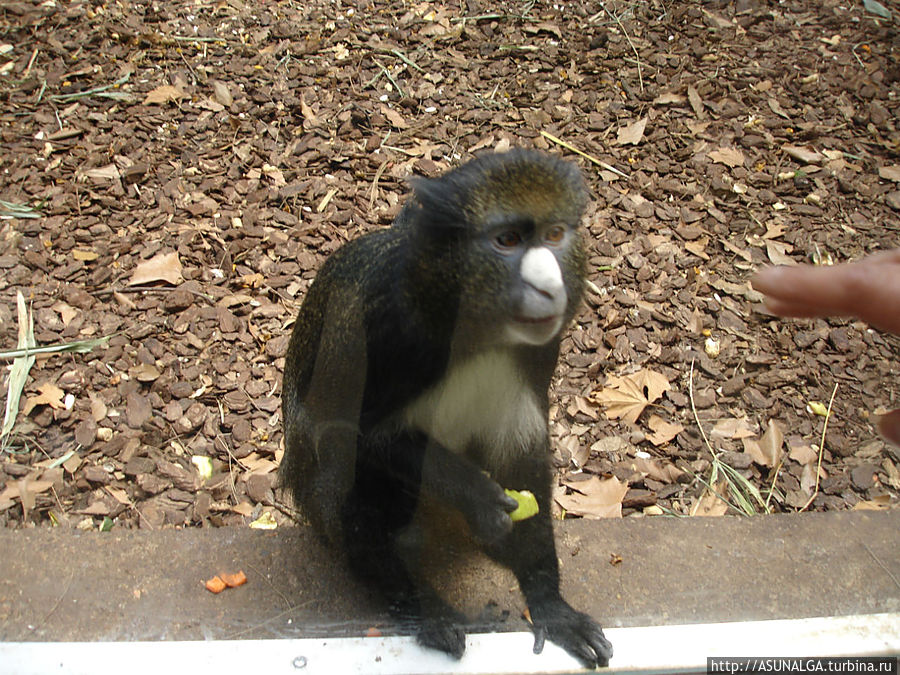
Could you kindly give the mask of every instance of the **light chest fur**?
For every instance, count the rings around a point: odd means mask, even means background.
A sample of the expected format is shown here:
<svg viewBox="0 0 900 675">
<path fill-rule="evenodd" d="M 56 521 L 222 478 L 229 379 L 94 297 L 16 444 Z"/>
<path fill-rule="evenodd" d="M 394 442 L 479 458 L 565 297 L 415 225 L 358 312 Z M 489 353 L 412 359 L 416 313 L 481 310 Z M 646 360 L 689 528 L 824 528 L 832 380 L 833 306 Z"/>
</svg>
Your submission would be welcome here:
<svg viewBox="0 0 900 675">
<path fill-rule="evenodd" d="M 465 452 L 473 443 L 481 447 L 483 455 L 491 465 L 502 465 L 526 453 L 547 434 L 547 423 L 536 395 L 520 377 L 513 356 L 503 349 L 478 355 L 450 368 L 442 380 L 412 403 L 405 411 L 406 422 L 410 425 L 420 429 L 452 451 Z"/>
</svg>

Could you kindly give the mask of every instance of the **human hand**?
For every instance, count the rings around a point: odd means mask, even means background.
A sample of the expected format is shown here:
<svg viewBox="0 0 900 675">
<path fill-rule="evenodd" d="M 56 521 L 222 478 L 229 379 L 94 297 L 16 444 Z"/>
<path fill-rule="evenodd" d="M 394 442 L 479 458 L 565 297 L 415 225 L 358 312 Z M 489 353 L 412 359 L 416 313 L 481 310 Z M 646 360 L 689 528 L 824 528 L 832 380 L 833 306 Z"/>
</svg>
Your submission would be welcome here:
<svg viewBox="0 0 900 675">
<path fill-rule="evenodd" d="M 879 329 L 900 335 L 900 248 L 869 256 L 857 262 L 831 266 L 813 266 L 809 265 L 770 267 L 759 271 L 751 280 L 753 287 L 767 296 L 764 302 L 769 311 L 777 315 L 809 318 L 832 316 L 856 317 Z M 900 409 L 882 415 L 878 422 L 879 431 L 885 438 L 900 446 Z"/>
<path fill-rule="evenodd" d="M 900 248 L 871 255 L 857 262 L 828 266 L 814 266 L 810 265 L 769 267 L 758 272 L 751 281 L 754 288 L 766 295 L 765 305 L 773 314 L 805 318 L 833 316 L 856 317 L 879 329 L 900 335 Z"/>
</svg>

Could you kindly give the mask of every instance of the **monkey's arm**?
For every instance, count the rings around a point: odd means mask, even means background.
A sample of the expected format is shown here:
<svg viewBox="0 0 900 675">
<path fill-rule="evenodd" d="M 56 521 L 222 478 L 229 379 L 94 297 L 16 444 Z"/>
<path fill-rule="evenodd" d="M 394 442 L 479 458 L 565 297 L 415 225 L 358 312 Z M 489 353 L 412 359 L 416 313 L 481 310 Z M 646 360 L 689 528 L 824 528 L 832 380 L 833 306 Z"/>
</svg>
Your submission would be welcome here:
<svg viewBox="0 0 900 675">
<path fill-rule="evenodd" d="M 476 539 L 484 543 L 496 542 L 506 536 L 513 526 L 509 515 L 519 504 L 506 494 L 501 486 L 473 463 L 430 438 L 427 434 L 415 429 L 405 429 L 391 434 L 370 434 L 361 439 L 360 454 L 368 470 L 381 471 L 402 490 L 416 499 L 422 494 L 442 505 L 458 511 L 465 517 Z"/>
<path fill-rule="evenodd" d="M 300 313 L 288 350 L 283 387 L 285 423 L 285 453 L 280 471 L 282 480 L 318 530 L 334 543 L 341 541 L 340 510 L 355 481 L 358 424 L 365 382 L 366 348 L 362 326 L 359 293 L 351 286 L 329 279 L 327 271 L 322 277 L 331 282 L 313 286 Z"/>
<path fill-rule="evenodd" d="M 518 503 L 506 494 L 500 485 L 472 462 L 444 447 L 436 441 L 428 439 L 422 434 L 426 439 L 422 470 L 422 492 L 461 512 L 466 519 L 476 539 L 488 545 L 504 538 L 511 531 L 513 524 L 508 514 L 518 508 Z"/>
<path fill-rule="evenodd" d="M 534 517 L 515 523 L 510 534 L 496 545 L 486 549 L 489 555 L 510 568 L 516 576 L 527 603 L 535 636 L 535 653 L 542 651 L 545 639 L 549 639 L 565 649 L 588 667 L 606 666 L 612 655 L 612 646 L 603 634 L 601 626 L 586 614 L 576 611 L 562 598 L 559 588 L 559 569 L 550 511 L 551 489 L 551 478 L 546 460 L 546 452 L 540 451 L 520 460 L 509 470 L 497 477 L 508 487 L 531 490 L 536 496 L 540 510 Z"/>
</svg>

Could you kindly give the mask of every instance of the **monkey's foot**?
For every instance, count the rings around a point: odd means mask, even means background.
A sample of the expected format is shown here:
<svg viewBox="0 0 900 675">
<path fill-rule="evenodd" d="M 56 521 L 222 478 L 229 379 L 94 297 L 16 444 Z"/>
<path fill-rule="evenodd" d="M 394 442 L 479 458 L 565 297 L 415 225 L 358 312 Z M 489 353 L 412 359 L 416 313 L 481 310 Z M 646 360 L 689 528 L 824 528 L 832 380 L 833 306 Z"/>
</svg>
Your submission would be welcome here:
<svg viewBox="0 0 900 675">
<path fill-rule="evenodd" d="M 458 622 L 449 617 L 425 618 L 419 627 L 416 637 L 418 642 L 425 647 L 440 650 L 459 660 L 465 652 L 466 642 L 466 635 L 464 630 Z"/>
<path fill-rule="evenodd" d="M 556 598 L 529 606 L 535 636 L 534 653 L 541 653 L 546 638 L 563 648 L 589 669 L 607 665 L 613 654 L 612 645 L 604 636 L 601 626 L 586 614 L 576 611 L 561 598 Z"/>
</svg>

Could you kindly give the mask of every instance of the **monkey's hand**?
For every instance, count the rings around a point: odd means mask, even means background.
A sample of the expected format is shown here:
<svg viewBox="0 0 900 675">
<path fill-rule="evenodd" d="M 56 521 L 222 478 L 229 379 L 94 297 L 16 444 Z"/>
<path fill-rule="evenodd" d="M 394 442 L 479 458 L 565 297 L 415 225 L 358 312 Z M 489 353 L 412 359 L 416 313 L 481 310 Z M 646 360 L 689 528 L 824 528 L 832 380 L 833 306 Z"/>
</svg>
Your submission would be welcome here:
<svg viewBox="0 0 900 675">
<path fill-rule="evenodd" d="M 472 485 L 467 506 L 463 511 L 475 538 L 484 544 L 494 544 L 510 533 L 512 529 L 513 522 L 509 514 L 518 509 L 518 502 L 506 494 L 500 486 L 486 475 L 480 473 L 476 484 Z"/>
<path fill-rule="evenodd" d="M 534 652 L 539 654 L 543 649 L 545 640 L 549 639 L 563 648 L 589 669 L 607 665 L 613 653 L 612 645 L 604 636 L 601 626 L 586 614 L 576 611 L 561 598 L 557 597 L 530 604 L 529 609 L 535 635 Z"/>
</svg>

